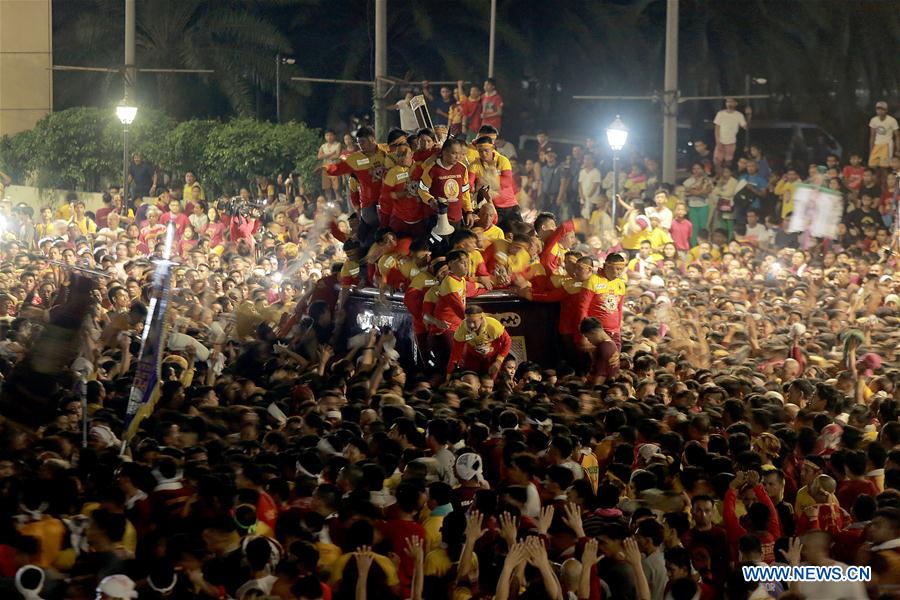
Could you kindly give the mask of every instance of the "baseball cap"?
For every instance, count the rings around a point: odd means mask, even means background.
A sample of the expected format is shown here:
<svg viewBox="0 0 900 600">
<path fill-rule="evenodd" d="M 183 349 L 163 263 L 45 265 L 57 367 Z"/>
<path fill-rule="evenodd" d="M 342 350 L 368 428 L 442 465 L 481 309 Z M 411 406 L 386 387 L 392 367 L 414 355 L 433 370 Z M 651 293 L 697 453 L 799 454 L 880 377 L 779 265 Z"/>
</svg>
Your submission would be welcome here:
<svg viewBox="0 0 900 600">
<path fill-rule="evenodd" d="M 477 477 L 479 481 L 483 480 L 482 473 L 482 461 L 480 455 L 473 453 L 464 453 L 457 458 L 455 465 L 457 474 L 461 480 L 470 480 Z"/>
<path fill-rule="evenodd" d="M 112 598 L 120 599 L 130 599 L 137 598 L 138 594 L 135 589 L 135 583 L 127 575 L 117 574 L 106 577 L 101 581 L 96 590 L 98 594 L 104 594 Z"/>
<path fill-rule="evenodd" d="M 900 304 L 900 297 L 896 294 L 888 294 L 884 299 L 884 304 L 895 303 L 896 303 Z"/>
<path fill-rule="evenodd" d="M 882 100 L 883 101 L 878 101 L 875 106 L 877 108 L 875 109 L 882 108 L 886 110 L 888 109 L 888 105 L 887 102 Z"/>
</svg>

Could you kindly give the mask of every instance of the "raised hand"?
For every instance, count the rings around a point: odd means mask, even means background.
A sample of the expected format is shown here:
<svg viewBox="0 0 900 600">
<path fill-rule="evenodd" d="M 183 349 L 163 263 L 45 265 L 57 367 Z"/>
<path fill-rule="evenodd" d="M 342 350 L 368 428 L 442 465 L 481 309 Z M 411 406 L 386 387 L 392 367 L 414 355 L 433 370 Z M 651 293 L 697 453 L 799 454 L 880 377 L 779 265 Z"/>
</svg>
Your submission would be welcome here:
<svg viewBox="0 0 900 600">
<path fill-rule="evenodd" d="M 634 538 L 630 537 L 623 541 L 623 546 L 624 550 L 622 558 L 632 566 L 641 566 L 642 555 Z"/>
<path fill-rule="evenodd" d="M 524 543 L 528 556 L 527 560 L 531 564 L 539 567 L 549 563 L 546 547 L 540 537 L 534 536 L 529 536 Z"/>
<path fill-rule="evenodd" d="M 528 548 L 524 542 L 517 542 L 511 546 L 505 560 L 504 566 L 507 567 L 513 568 L 517 567 L 528 560 L 529 554 Z"/>
<path fill-rule="evenodd" d="M 553 518 L 555 509 L 552 505 L 543 507 L 541 510 L 538 521 L 538 530 L 542 535 L 546 535 Z"/>
<path fill-rule="evenodd" d="M 584 569 L 590 569 L 592 565 L 599 561 L 598 554 L 598 542 L 596 538 L 591 537 L 585 544 L 581 561 Z"/>
<path fill-rule="evenodd" d="M 416 536 L 411 536 L 405 539 L 405 553 L 414 561 L 418 563 L 424 560 L 423 542 L 421 537 Z"/>
<path fill-rule="evenodd" d="M 569 502 L 565 507 L 565 514 L 563 518 L 564 523 L 573 530 L 577 537 L 585 537 L 580 507 L 575 503 Z"/>
<path fill-rule="evenodd" d="M 794 537 L 789 540 L 788 550 L 780 550 L 782 555 L 790 565 L 795 566 L 799 565 L 801 558 L 803 545 L 798 537 Z"/>
<path fill-rule="evenodd" d="M 353 553 L 358 572 L 360 578 L 365 577 L 368 573 L 374 559 L 374 555 L 370 546 L 361 546 Z"/>
<path fill-rule="evenodd" d="M 508 512 L 505 512 L 500 515 L 500 530 L 501 536 L 507 543 L 510 548 L 517 543 L 516 542 L 518 529 L 518 520 Z"/>
<path fill-rule="evenodd" d="M 473 543 L 482 537 L 487 530 L 482 528 L 483 522 L 483 515 L 478 511 L 474 511 L 466 516 L 466 526 L 465 537 L 467 542 Z"/>
</svg>

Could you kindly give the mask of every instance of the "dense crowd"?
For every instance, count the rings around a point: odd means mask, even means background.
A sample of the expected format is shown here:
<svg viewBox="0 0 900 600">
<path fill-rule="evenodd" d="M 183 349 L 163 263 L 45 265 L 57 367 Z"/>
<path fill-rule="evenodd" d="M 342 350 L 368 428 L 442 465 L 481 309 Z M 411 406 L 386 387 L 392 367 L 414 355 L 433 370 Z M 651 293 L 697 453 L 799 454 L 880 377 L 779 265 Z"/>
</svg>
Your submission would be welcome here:
<svg viewBox="0 0 900 600">
<path fill-rule="evenodd" d="M 890 598 L 900 595 L 900 271 L 896 231 L 897 124 L 879 102 L 868 158 L 829 156 L 825 165 L 770 165 L 761 147 L 738 152 L 734 138 L 744 119 L 731 100 L 716 118 L 716 145 L 696 144 L 690 174 L 675 187 L 662 182 L 653 158 L 634 159 L 619 175 L 610 171 L 590 139 L 564 156 L 540 133 L 538 155 L 518 158 L 499 135 L 503 102 L 490 80 L 482 90 L 440 89 L 433 129 L 397 128 L 381 141 L 366 126 L 340 140 L 328 131 L 319 152 L 323 194 L 312 198 L 296 175 L 261 176 L 232 198 L 212 199 L 192 172 L 176 183 L 134 156 L 128 190 L 112 189 L 92 214 L 73 193 L 33 215 L 30 207 L 2 201 L 0 394 L 0 596 L 7 598 L 464 599 Z M 544 365 L 516 359 L 506 328 L 473 299 L 488 292 L 559 307 L 558 361 Z M 151 413 L 128 429 L 126 410 L 148 320 L 160 292 L 153 271 L 169 250 L 174 263 L 157 394 Z M 412 318 L 412 333 L 374 327 L 347 339 L 347 301 L 362 286 L 402 298 Z M 834 240 L 790 230 L 794 192 L 803 184 L 839 193 L 845 208 Z M 869 582 L 748 582 L 740 567 L 761 565 L 872 566 Z M 399 335 L 414 337 L 414 356 L 397 353 Z M 612 215 L 613 186 L 622 191 Z"/>
</svg>

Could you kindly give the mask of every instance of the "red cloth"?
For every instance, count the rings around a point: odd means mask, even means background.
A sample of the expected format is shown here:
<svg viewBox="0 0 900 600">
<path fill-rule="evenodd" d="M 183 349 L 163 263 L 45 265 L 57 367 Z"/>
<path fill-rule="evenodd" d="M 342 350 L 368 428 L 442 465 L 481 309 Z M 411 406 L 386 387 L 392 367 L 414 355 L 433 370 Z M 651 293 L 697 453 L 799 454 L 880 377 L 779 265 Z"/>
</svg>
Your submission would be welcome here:
<svg viewBox="0 0 900 600">
<path fill-rule="evenodd" d="M 456 276 L 449 273 L 445 279 L 446 286 L 442 283 L 442 290 L 450 286 L 464 290 L 464 296 L 456 291 L 444 294 L 439 294 L 432 313 L 435 318 L 450 324 L 449 330 L 454 332 L 464 318 L 465 304 L 465 298 L 472 297 L 482 294 L 485 290 L 479 287 L 473 282 Z M 446 282 L 446 279 L 451 279 L 451 282 Z"/>
<path fill-rule="evenodd" d="M 759 538 L 762 545 L 763 559 L 767 564 L 771 564 L 775 561 L 774 548 L 774 543 L 781 535 L 781 529 L 777 511 L 762 485 L 758 484 L 754 488 L 754 492 L 758 501 L 766 505 L 769 509 L 771 515 L 767 533 L 751 532 Z M 727 532 L 734 559 L 737 559 L 738 540 L 749 532 L 740 523 L 736 514 L 736 493 L 734 489 L 729 487 L 725 494 L 723 501 L 723 523 Z M 802 533 L 798 525 L 798 534 Z"/>
<path fill-rule="evenodd" d="M 421 334 L 425 333 L 427 329 L 423 321 L 423 306 L 425 295 L 425 290 L 420 290 L 413 287 L 408 287 L 405 292 L 403 301 L 409 312 L 412 317 L 413 328 L 414 334 Z"/>
<path fill-rule="evenodd" d="M 97 210 L 95 214 L 95 222 L 97 226 L 98 230 L 104 228 L 108 227 L 108 216 L 112 211 L 112 207 L 102 207 Z"/>
<path fill-rule="evenodd" d="M 264 491 L 260 491 L 259 499 L 257 505 L 257 520 L 266 524 L 274 532 L 278 515 L 278 509 L 276 503 L 268 493 Z"/>
<path fill-rule="evenodd" d="M 691 247 L 690 239 L 692 235 L 693 225 L 687 218 L 680 220 L 676 218 L 672 220 L 670 234 L 676 247 L 680 251 L 689 251 Z"/>
<path fill-rule="evenodd" d="M 559 258 L 555 253 L 554 249 L 562 238 L 567 234 L 574 231 L 574 222 L 570 220 L 561 224 L 547 239 L 544 243 L 544 246 L 540 256 L 540 263 L 545 269 L 548 275 L 556 274 L 560 264 Z"/>
<path fill-rule="evenodd" d="M 879 493 L 876 485 L 868 479 L 856 480 L 843 479 L 837 486 L 836 495 L 841 507 L 849 512 L 851 511 L 854 503 L 859 495 L 865 494 L 875 498 Z"/>
<path fill-rule="evenodd" d="M 426 534 L 423 526 L 415 521 L 400 519 L 392 519 L 384 524 L 381 530 L 385 539 L 390 545 L 391 551 L 400 557 L 400 563 L 398 567 L 398 575 L 403 595 L 400 597 L 407 598 L 410 594 L 414 565 L 413 561 L 406 552 L 406 539 L 412 537 L 419 537 L 424 544 Z"/>
<path fill-rule="evenodd" d="M 460 104 L 463 114 L 466 119 L 468 131 L 475 133 L 477 133 L 482 124 L 481 114 L 482 112 L 482 106 L 481 99 L 472 101 L 466 96 L 460 99 Z"/>
<path fill-rule="evenodd" d="M 211 249 L 223 243 L 226 227 L 220 220 L 219 222 L 209 223 L 203 233 L 209 238 Z"/>
<path fill-rule="evenodd" d="M 501 129 L 502 115 L 490 116 L 483 116 L 487 113 L 502 111 L 503 105 L 502 97 L 497 91 L 490 95 L 483 94 L 481 98 L 481 125 L 490 125 L 494 127 L 499 131 Z"/>
<path fill-rule="evenodd" d="M 800 512 L 797 516 L 796 527 L 796 535 L 801 535 L 811 530 L 822 530 L 827 532 L 834 536 L 844 529 L 850 522 L 849 515 L 837 505 L 831 504 L 814 505 L 818 508 L 817 515 L 813 518 L 808 517 L 805 510 Z"/>
<path fill-rule="evenodd" d="M 332 221 L 329 228 L 330 232 L 334 238 L 341 242 L 346 242 L 349 236 L 341 230 L 338 226 L 337 221 Z"/>
<path fill-rule="evenodd" d="M 252 249 L 255 245 L 254 235 L 262 225 L 258 219 L 240 217 L 235 219 L 229 215 L 223 215 L 221 218 L 226 227 L 228 227 L 231 241 L 236 245 L 242 240 L 249 245 Z"/>
<path fill-rule="evenodd" d="M 330 176 L 355 175 L 359 183 L 359 191 L 360 205 L 365 208 L 376 204 L 379 199 L 383 178 L 391 161 L 385 152 L 379 149 L 371 155 L 366 155 L 361 152 L 354 152 L 337 162 L 326 167 L 326 173 Z"/>
<path fill-rule="evenodd" d="M 588 309 L 595 295 L 587 285 L 570 291 L 565 286 L 545 292 L 532 291 L 532 300 L 540 302 L 560 302 L 559 334 L 573 336 L 580 335 L 580 323 L 587 315 Z"/>
<path fill-rule="evenodd" d="M 178 215 L 174 215 L 170 212 L 165 212 L 160 218 L 160 223 L 167 226 L 169 222 L 174 222 L 176 229 L 176 234 L 180 236 L 183 233 L 186 226 L 191 225 L 188 216 L 184 213 L 178 213 Z"/>
</svg>

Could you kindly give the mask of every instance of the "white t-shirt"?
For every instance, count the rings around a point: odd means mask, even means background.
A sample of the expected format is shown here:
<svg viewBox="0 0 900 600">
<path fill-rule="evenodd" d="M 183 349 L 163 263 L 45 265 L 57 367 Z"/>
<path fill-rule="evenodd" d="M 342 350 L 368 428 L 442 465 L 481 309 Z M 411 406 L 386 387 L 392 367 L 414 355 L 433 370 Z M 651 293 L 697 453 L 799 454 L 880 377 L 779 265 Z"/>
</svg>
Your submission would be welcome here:
<svg viewBox="0 0 900 600">
<path fill-rule="evenodd" d="M 714 120 L 714 124 L 719 126 L 719 143 L 725 145 L 735 144 L 737 139 L 737 134 L 740 127 L 746 128 L 747 124 L 743 114 L 737 111 L 728 111 L 723 109 L 718 112 Z"/>
<path fill-rule="evenodd" d="M 659 220 L 660 227 L 670 231 L 672 222 L 674 216 L 672 211 L 667 207 L 658 208 L 652 206 L 645 209 L 645 213 L 648 218 L 657 217 Z"/>
<path fill-rule="evenodd" d="M 600 171 L 595 167 L 590 170 L 581 169 L 578 176 L 578 181 L 579 189 L 584 199 L 584 204 L 582 207 L 582 216 L 589 219 L 594 207 L 598 204 L 598 200 L 601 190 L 602 177 Z"/>
<path fill-rule="evenodd" d="M 875 136 L 874 145 L 892 144 L 894 133 L 899 128 L 897 120 L 893 116 L 887 115 L 883 121 L 876 116 L 871 118 L 868 126 L 875 131 Z"/>
<path fill-rule="evenodd" d="M 768 230 L 764 224 L 758 222 L 756 225 L 752 226 L 747 225 L 745 238 L 751 241 L 755 241 L 758 245 L 759 243 L 766 244 L 768 241 Z"/>
<path fill-rule="evenodd" d="M 331 143 L 324 143 L 320 146 L 320 150 L 325 157 L 324 162 L 327 165 L 333 164 L 339 161 L 339 158 L 330 158 L 331 155 L 339 154 L 341 148 L 341 144 L 338 140 Z"/>
</svg>

